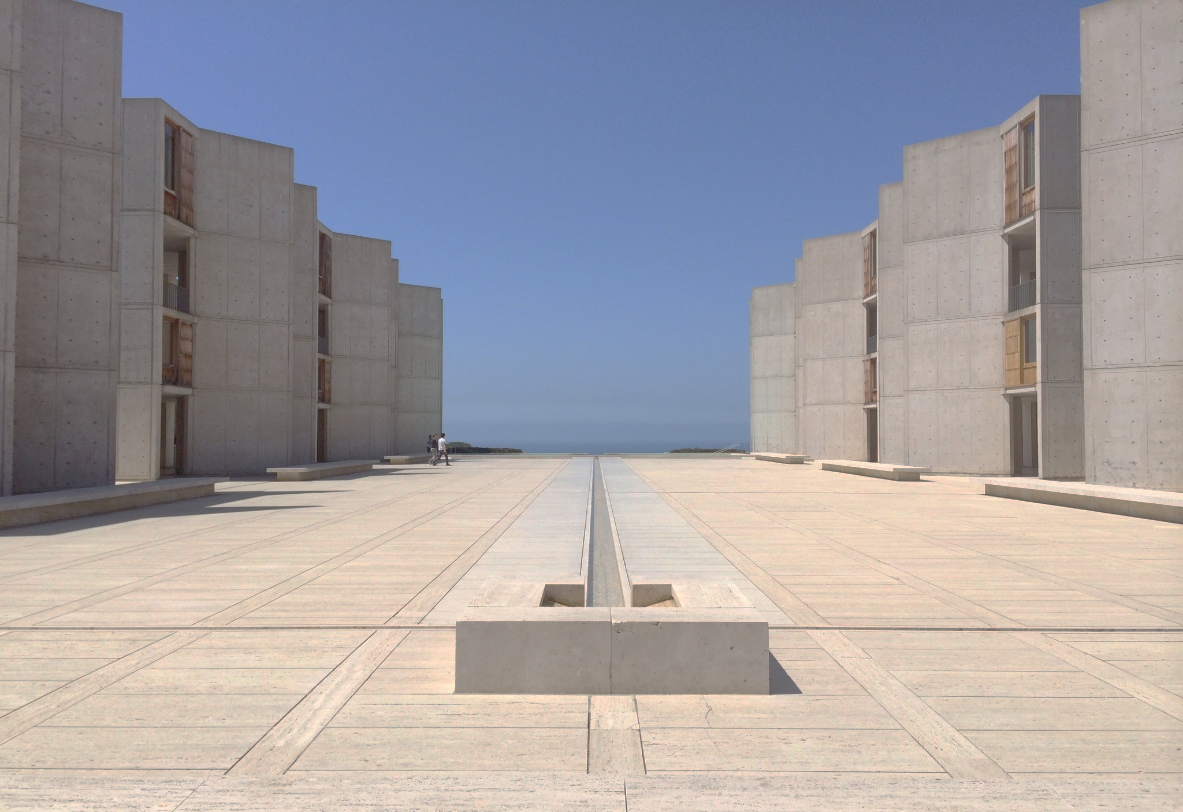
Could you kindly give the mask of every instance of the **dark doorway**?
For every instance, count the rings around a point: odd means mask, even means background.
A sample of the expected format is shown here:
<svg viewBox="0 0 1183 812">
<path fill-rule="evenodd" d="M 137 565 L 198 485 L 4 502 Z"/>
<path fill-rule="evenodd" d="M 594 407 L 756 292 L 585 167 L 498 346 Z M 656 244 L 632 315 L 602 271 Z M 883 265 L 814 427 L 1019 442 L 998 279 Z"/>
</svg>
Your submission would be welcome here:
<svg viewBox="0 0 1183 812">
<path fill-rule="evenodd" d="M 184 474 L 185 462 L 186 410 L 186 398 L 163 398 L 161 406 L 160 477 L 180 476 Z"/>
<path fill-rule="evenodd" d="M 328 409 L 317 409 L 316 432 L 316 462 L 327 462 Z"/>
<path fill-rule="evenodd" d="M 878 449 L 878 409 L 865 409 L 867 424 L 867 461 L 875 463 L 879 462 Z"/>
</svg>

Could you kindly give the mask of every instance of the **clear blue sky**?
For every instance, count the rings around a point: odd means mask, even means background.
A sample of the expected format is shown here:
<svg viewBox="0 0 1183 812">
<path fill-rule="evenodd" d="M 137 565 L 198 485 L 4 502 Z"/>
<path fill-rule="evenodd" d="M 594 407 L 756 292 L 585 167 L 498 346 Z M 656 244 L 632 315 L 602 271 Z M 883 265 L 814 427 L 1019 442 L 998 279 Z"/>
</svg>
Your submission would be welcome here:
<svg viewBox="0 0 1183 812">
<path fill-rule="evenodd" d="M 1078 0 L 706 2 L 675 0 L 396 2 L 360 0 L 95 0 L 124 14 L 124 95 L 163 97 L 201 127 L 293 146 L 297 181 L 319 187 L 320 218 L 334 230 L 392 240 L 404 282 L 443 287 L 445 303 L 444 430 L 455 440 L 539 450 L 608 451 L 727 445 L 748 438 L 748 304 L 751 287 L 789 281 L 803 239 L 862 228 L 876 217 L 877 186 L 899 180 L 905 144 L 998 124 L 1039 93 L 1079 93 Z"/>
</svg>

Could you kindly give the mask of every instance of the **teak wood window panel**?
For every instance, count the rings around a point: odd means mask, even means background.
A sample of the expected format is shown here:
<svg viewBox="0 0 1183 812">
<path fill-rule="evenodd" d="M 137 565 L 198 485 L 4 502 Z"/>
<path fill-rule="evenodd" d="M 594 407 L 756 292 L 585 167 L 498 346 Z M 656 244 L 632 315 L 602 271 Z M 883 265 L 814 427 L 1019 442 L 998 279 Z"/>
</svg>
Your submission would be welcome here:
<svg viewBox="0 0 1183 812">
<path fill-rule="evenodd" d="M 1037 381 L 1036 320 L 1035 316 L 1004 321 L 1005 359 L 1005 387 L 1009 388 L 1034 385 Z"/>
<path fill-rule="evenodd" d="M 164 190 L 164 213 L 191 227 L 194 223 L 193 193 L 195 164 L 193 135 L 173 122 L 165 119 Z"/>
<path fill-rule="evenodd" d="M 1004 217 L 1006 226 L 1034 213 L 1036 204 L 1036 147 L 1035 116 L 1030 116 L 1015 127 L 1007 131 L 1003 136 L 1004 150 Z"/>
<path fill-rule="evenodd" d="M 318 371 L 317 376 L 318 394 L 317 398 L 319 403 L 331 404 L 331 365 L 329 361 L 325 359 L 318 359 Z"/>
<path fill-rule="evenodd" d="M 162 363 L 162 384 L 191 387 L 193 380 L 194 324 L 185 321 L 166 317 L 163 320 Z"/>
<path fill-rule="evenodd" d="M 862 238 L 863 254 L 864 288 L 864 298 L 877 292 L 877 230 L 873 230 Z"/>
<path fill-rule="evenodd" d="M 319 293 L 331 299 L 332 293 L 332 238 L 327 234 L 320 232 L 318 247 L 319 260 L 318 271 L 318 287 Z"/>
<path fill-rule="evenodd" d="M 877 359 L 872 358 L 870 359 L 864 359 L 864 404 L 878 403 L 877 374 Z"/>
</svg>

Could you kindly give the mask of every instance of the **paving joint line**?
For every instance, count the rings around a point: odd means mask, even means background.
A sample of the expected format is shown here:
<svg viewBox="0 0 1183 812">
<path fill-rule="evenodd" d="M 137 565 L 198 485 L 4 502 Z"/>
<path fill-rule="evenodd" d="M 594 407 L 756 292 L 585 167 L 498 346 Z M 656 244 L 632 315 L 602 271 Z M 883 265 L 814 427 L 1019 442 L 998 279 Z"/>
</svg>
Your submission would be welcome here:
<svg viewBox="0 0 1183 812">
<path fill-rule="evenodd" d="M 1183 623 L 1183 614 L 1137 600 L 1132 598 L 1046 571 L 1037 569 L 1003 557 L 969 548 L 955 542 L 941 539 L 922 531 L 910 531 L 880 519 L 871 518 L 830 508 L 831 512 L 879 525 L 883 529 L 920 536 L 934 543 L 951 547 L 997 562 L 1008 568 L 1033 576 L 1045 581 L 1087 593 L 1106 601 L 1171 622 Z"/>
<path fill-rule="evenodd" d="M 895 720 L 930 758 L 953 778 L 965 780 L 1012 779 L 1011 775 L 955 728 L 929 705 L 840 631 L 832 628 L 807 631 L 810 637 Z M 678 505 L 697 522 L 721 539 L 720 535 L 688 507 L 638 471 L 636 473 L 671 505 Z M 723 538 L 725 543 L 768 578 L 773 577 Z M 765 590 L 765 596 L 789 615 L 789 610 Z M 704 533 L 704 538 L 722 554 L 732 560 Z M 752 580 L 745 568 L 732 561 L 739 571 Z M 795 600 L 801 600 L 790 591 L 784 589 Z"/>
<path fill-rule="evenodd" d="M 15 579 L 35 576 L 80 566 L 113 557 L 169 544 L 209 532 L 251 523 L 268 518 L 265 514 L 249 516 L 174 536 L 164 540 L 149 541 L 142 544 L 96 554 L 57 565 L 48 565 L 44 567 L 0 577 L 0 584 Z M 337 518 L 315 523 L 299 531 L 290 531 L 286 534 L 281 534 L 281 538 L 298 535 L 303 532 L 314 530 L 345 518 L 351 518 L 360 514 L 356 511 Z M 381 503 L 374 508 L 382 507 L 412 496 L 424 494 L 443 487 L 443 482 Z M 86 531 L 80 530 L 64 534 L 54 539 L 50 544 L 67 540 Z M 105 514 L 110 524 L 110 517 L 127 511 L 118 511 L 113 514 Z M 143 508 L 131 508 L 127 510 L 142 510 L 157 506 L 147 506 Z M 35 542 L 27 547 L 35 547 L 46 542 Z M 26 547 L 16 548 L 23 551 Z"/>
<path fill-rule="evenodd" d="M 358 510 L 274 537 L 257 541 L 149 576 L 130 583 L 15 619 L 27 621 L 31 618 L 42 617 L 37 622 L 55 619 L 105 602 L 178 577 L 275 545 L 323 527 L 377 510 L 424 492 L 416 492 Z M 4 623 L 0 628 L 6 627 L 10 624 Z"/>
<path fill-rule="evenodd" d="M 353 561 L 377 549 L 407 533 L 443 515 L 516 475 L 511 474 L 431 510 L 392 529 L 367 540 L 253 595 L 202 619 L 207 623 L 216 622 L 224 614 L 227 622 L 233 622 L 261 609 Z M 271 596 L 259 604 L 260 597 L 272 592 Z M 294 581 L 299 582 L 282 590 L 279 589 Z"/>
<path fill-rule="evenodd" d="M 407 611 L 423 595 L 429 595 L 425 600 L 431 600 L 429 591 L 434 587 L 437 591 L 446 583 L 446 587 L 418 617 L 419 622 L 425 620 L 454 587 L 460 582 L 533 503 L 572 462 L 568 459 L 554 470 L 538 485 L 521 499 L 505 514 L 461 553 L 431 581 L 422 588 L 396 613 L 387 622 L 392 624 L 395 619 L 411 617 L 420 607 Z M 452 576 L 448 575 L 450 569 L 458 566 L 459 571 Z M 466 567 L 463 562 L 466 556 L 472 556 Z"/>
<path fill-rule="evenodd" d="M 1026 627 L 1011 618 L 956 595 L 931 582 L 836 540 L 824 534 L 786 519 L 737 495 L 734 498 L 783 527 L 799 532 L 810 537 L 851 560 L 860 563 L 898 580 L 964 614 L 993 625 L 999 625 L 999 620 Z M 833 512 L 850 518 L 849 514 L 829 508 L 827 512 Z"/>
</svg>

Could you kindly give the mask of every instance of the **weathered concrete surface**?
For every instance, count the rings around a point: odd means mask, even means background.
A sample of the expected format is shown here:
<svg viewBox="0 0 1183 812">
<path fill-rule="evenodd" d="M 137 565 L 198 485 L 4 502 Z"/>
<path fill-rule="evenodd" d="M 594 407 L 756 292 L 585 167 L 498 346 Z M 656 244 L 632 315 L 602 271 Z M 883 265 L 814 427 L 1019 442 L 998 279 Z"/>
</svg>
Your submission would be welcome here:
<svg viewBox="0 0 1183 812">
<path fill-rule="evenodd" d="M 340 461 L 268 468 L 266 472 L 270 474 L 275 474 L 277 481 L 304 481 L 372 471 L 377 462 L 373 460 L 342 460 Z"/>
<path fill-rule="evenodd" d="M 818 463 L 822 471 L 838 472 L 899 481 L 919 481 L 921 474 L 928 474 L 932 470 L 926 467 L 908 466 L 884 463 L 873 463 L 844 460 L 820 460 Z"/>
<path fill-rule="evenodd" d="M 1027 478 L 985 480 L 984 489 L 986 495 L 1115 514 L 1145 519 L 1183 524 L 1183 495 L 1179 495 L 1128 488 L 1109 487 L 1079 483 L 1069 483 L 1034 481 Z"/>
<path fill-rule="evenodd" d="M 214 478 L 180 478 L 150 482 L 121 484 L 0 498 L 0 528 L 16 527 L 126 510 L 174 501 L 213 495 L 216 483 L 226 480 Z"/>
</svg>

